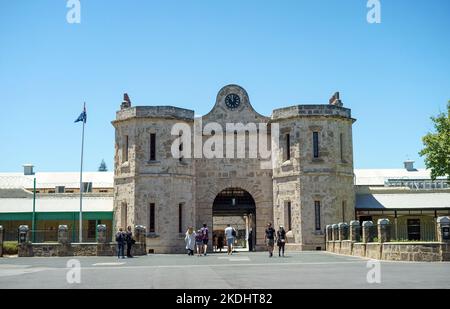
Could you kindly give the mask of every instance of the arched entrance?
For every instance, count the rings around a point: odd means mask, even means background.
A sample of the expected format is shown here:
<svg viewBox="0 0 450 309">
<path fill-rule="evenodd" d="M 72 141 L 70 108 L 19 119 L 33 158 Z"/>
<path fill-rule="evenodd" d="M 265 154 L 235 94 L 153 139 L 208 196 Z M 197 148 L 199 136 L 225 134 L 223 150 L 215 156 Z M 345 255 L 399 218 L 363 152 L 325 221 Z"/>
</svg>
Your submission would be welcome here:
<svg viewBox="0 0 450 309">
<path fill-rule="evenodd" d="M 226 241 L 224 237 L 224 230 L 228 224 L 235 228 L 237 232 L 235 243 L 235 248 L 241 250 L 249 250 L 249 245 L 247 240 L 250 232 L 254 249 L 256 240 L 256 207 L 255 202 L 250 193 L 240 188 L 227 188 L 219 193 L 214 199 L 213 208 L 213 234 L 218 240 L 222 235 L 224 242 L 224 248 Z"/>
</svg>

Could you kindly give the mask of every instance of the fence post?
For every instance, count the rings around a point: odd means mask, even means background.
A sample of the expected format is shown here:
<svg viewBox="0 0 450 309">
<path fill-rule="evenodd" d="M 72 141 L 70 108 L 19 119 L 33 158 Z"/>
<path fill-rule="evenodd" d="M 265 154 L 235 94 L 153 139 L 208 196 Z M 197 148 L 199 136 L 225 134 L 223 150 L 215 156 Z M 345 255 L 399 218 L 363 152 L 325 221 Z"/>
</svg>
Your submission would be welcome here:
<svg viewBox="0 0 450 309">
<path fill-rule="evenodd" d="M 332 225 L 326 225 L 326 239 L 327 243 L 328 241 L 332 241 Z"/>
<path fill-rule="evenodd" d="M 391 237 L 390 228 L 390 223 L 389 219 L 384 218 L 382 219 L 378 219 L 377 224 L 378 238 L 378 242 L 382 243 L 387 242 L 389 242 Z"/>
<path fill-rule="evenodd" d="M 339 239 L 339 228 L 338 224 L 333 224 L 332 227 L 332 240 L 334 241 L 338 241 Z"/>
<path fill-rule="evenodd" d="M 146 253 L 146 227 L 142 225 L 136 225 L 135 228 L 134 232 L 134 236 L 136 241 L 136 245 L 134 251 L 137 255 L 145 255 Z"/>
<path fill-rule="evenodd" d="M 101 224 L 97 225 L 97 243 L 101 243 L 103 244 L 107 242 L 107 228 L 105 224 Z"/>
<path fill-rule="evenodd" d="M 0 225 L 0 257 L 4 256 L 3 255 L 3 250 L 4 234 L 4 229 L 2 225 Z"/>
<path fill-rule="evenodd" d="M 438 242 L 450 242 L 450 217 L 447 216 L 437 217 L 437 238 Z"/>
<path fill-rule="evenodd" d="M 348 237 L 348 227 L 347 223 L 343 222 L 342 222 L 338 224 L 339 236 L 339 240 L 342 241 L 347 239 Z"/>
<path fill-rule="evenodd" d="M 18 243 L 19 241 L 18 248 L 18 256 L 21 257 L 30 257 L 34 255 L 32 245 L 30 239 L 30 231 L 28 225 L 20 225 L 18 229 Z"/>
<path fill-rule="evenodd" d="M 28 225 L 20 225 L 18 229 L 19 237 L 19 243 L 26 243 L 30 242 L 30 240 L 29 233 L 30 233 Z"/>
<path fill-rule="evenodd" d="M 371 242 L 373 239 L 373 238 L 370 231 L 373 226 L 373 222 L 371 221 L 364 221 L 362 225 L 362 242 L 365 243 Z"/>
<path fill-rule="evenodd" d="M 359 241 L 360 237 L 360 225 L 359 221 L 355 220 L 351 220 L 350 223 L 350 237 L 349 237 L 351 241 Z"/>
<path fill-rule="evenodd" d="M 58 243 L 65 245 L 69 244 L 70 242 L 68 232 L 68 226 L 66 225 L 59 225 L 58 228 Z"/>
</svg>

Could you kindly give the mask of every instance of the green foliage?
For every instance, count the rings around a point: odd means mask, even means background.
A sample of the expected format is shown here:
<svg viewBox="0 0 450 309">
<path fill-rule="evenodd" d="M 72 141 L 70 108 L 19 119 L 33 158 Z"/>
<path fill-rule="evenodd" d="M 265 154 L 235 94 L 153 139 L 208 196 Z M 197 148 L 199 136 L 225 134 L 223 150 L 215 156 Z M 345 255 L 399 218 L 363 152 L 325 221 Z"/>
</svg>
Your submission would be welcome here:
<svg viewBox="0 0 450 309">
<path fill-rule="evenodd" d="M 9 255 L 13 255 L 18 254 L 18 245 L 17 241 L 5 241 L 3 244 L 3 254 Z"/>
<path fill-rule="evenodd" d="M 433 180 L 440 176 L 447 176 L 450 181 L 450 100 L 447 105 L 447 113 L 442 113 L 435 117 L 431 117 L 432 122 L 433 121 L 436 132 L 426 134 L 422 139 L 425 147 L 418 154 L 425 157 L 425 164 L 427 168 L 431 169 L 431 176 Z"/>
</svg>

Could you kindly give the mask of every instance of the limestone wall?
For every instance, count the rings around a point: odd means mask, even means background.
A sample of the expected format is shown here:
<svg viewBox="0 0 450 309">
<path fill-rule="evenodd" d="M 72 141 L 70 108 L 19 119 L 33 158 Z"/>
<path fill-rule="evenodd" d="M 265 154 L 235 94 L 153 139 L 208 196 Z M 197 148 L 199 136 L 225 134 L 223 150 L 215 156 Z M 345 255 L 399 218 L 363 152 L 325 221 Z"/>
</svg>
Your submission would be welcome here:
<svg viewBox="0 0 450 309">
<path fill-rule="evenodd" d="M 352 124 L 354 120 L 350 116 L 349 110 L 332 107 L 318 105 L 312 109 L 305 109 L 301 106 L 293 107 L 274 111 L 273 118 L 280 126 L 280 138 L 278 142 L 273 142 L 272 151 L 275 160 L 273 172 L 274 219 L 283 222 L 286 217 L 284 206 L 287 200 L 291 202 L 292 212 L 292 230 L 295 242 L 300 243 L 303 250 L 314 250 L 319 247 L 324 249 L 325 245 L 324 229 L 326 225 L 336 222 L 350 221 L 354 216 L 354 206 L 355 202 L 353 180 Z M 313 158 L 313 132 L 318 132 L 319 140 L 319 158 Z M 320 201 L 320 228 L 316 230 L 315 211 L 315 201 Z M 286 150 L 286 134 L 290 134 L 291 159 L 287 161 Z"/>
<path fill-rule="evenodd" d="M 46 257 L 79 256 L 113 256 L 117 255 L 117 243 L 108 243 L 104 244 L 98 243 L 75 243 L 66 245 L 59 243 L 23 243 L 18 246 L 18 257 Z M 141 244 L 138 241 L 132 248 L 131 254 L 134 256 L 146 255 L 145 245 Z"/>
<path fill-rule="evenodd" d="M 434 242 L 397 242 L 379 243 L 375 242 L 369 243 L 356 243 L 346 240 L 342 241 L 331 241 L 327 242 L 327 251 L 341 254 L 350 255 L 374 259 L 398 261 L 421 261 L 425 262 L 450 261 L 450 246 L 448 243 Z"/>
</svg>

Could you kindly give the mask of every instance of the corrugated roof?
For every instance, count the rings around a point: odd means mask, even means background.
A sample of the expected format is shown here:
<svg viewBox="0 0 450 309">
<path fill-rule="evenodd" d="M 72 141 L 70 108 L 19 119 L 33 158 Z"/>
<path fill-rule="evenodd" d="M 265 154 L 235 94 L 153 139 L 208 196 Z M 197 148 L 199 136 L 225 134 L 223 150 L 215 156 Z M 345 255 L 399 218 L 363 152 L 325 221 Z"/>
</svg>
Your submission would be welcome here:
<svg viewBox="0 0 450 309">
<path fill-rule="evenodd" d="M 71 197 L 64 196 L 44 197 L 40 197 L 36 198 L 36 212 L 75 212 L 79 211 L 80 205 L 79 197 L 75 196 Z M 33 208 L 33 202 L 32 198 L 0 198 L 0 213 L 9 213 L 32 212 Z M 90 212 L 113 212 L 113 196 L 99 196 L 97 197 L 83 197 L 83 211 Z"/>
<path fill-rule="evenodd" d="M 68 188 L 79 188 L 80 174 L 77 172 L 55 172 L 53 173 L 45 172 L 43 173 L 37 173 L 34 175 L 25 175 L 22 173 L 0 173 L 0 188 L 33 188 L 33 179 L 36 178 L 36 188 L 50 188 L 58 186 L 64 186 Z M 113 172 L 83 172 L 83 182 L 92 182 L 92 186 L 95 188 L 113 188 Z"/>
<path fill-rule="evenodd" d="M 356 194 L 356 209 L 404 209 L 449 208 L 450 210 L 450 193 L 399 193 L 395 194 Z"/>
<path fill-rule="evenodd" d="M 386 179 L 431 179 L 431 171 L 427 169 L 419 169 L 412 171 L 408 171 L 405 169 L 354 169 L 355 179 L 355 185 L 384 185 Z M 440 178 L 445 178 L 444 176 Z"/>
</svg>

